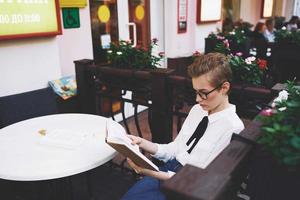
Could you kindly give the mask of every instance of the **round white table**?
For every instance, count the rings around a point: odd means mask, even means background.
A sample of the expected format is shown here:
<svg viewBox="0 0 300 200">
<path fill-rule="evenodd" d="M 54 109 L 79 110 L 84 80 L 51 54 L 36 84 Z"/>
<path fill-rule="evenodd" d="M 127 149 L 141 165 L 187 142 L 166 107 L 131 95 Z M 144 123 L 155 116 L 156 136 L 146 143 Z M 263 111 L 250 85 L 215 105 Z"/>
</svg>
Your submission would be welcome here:
<svg viewBox="0 0 300 200">
<path fill-rule="evenodd" d="M 23 181 L 33 181 L 54 179 L 73 175 L 90 170 L 103 164 L 112 159 L 118 153 L 105 143 L 105 131 L 107 118 L 99 116 L 87 114 L 58 114 L 54 115 L 49 115 L 30 119 L 19 122 L 1 129 L 0 130 L 0 179 Z M 55 132 L 59 137 L 54 138 L 48 137 Z M 61 137 L 64 132 L 69 138 L 66 142 L 66 137 Z M 42 129 L 46 130 L 44 136 Z"/>
</svg>

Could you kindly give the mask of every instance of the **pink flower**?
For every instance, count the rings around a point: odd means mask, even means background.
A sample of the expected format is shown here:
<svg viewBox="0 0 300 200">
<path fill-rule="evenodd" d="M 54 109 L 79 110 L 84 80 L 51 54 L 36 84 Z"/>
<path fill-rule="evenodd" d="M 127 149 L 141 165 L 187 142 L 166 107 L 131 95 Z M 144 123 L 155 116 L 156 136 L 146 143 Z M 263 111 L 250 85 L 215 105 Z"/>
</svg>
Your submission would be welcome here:
<svg viewBox="0 0 300 200">
<path fill-rule="evenodd" d="M 202 54 L 198 51 L 195 51 L 193 54 L 194 57 L 199 56 Z"/>
<path fill-rule="evenodd" d="M 273 110 L 271 108 L 267 108 L 267 109 L 262 110 L 260 114 L 263 116 L 270 117 L 268 116 L 272 116 L 273 112 Z"/>
<path fill-rule="evenodd" d="M 241 52 L 237 52 L 236 55 L 238 56 L 242 56 L 244 54 Z"/>
<path fill-rule="evenodd" d="M 157 38 L 153 38 L 152 40 L 153 44 L 157 44 L 158 40 Z"/>
<path fill-rule="evenodd" d="M 229 43 L 227 39 L 226 39 L 222 42 L 224 43 L 226 48 L 229 48 Z"/>
<path fill-rule="evenodd" d="M 164 57 L 165 53 L 163 52 L 159 52 L 159 54 L 157 54 L 161 57 Z"/>
<path fill-rule="evenodd" d="M 222 40 L 226 39 L 222 36 L 217 35 L 217 39 Z"/>
<path fill-rule="evenodd" d="M 254 62 L 256 58 L 252 56 L 253 57 L 249 57 L 245 59 L 246 64 L 252 64 L 253 60 Z"/>
</svg>

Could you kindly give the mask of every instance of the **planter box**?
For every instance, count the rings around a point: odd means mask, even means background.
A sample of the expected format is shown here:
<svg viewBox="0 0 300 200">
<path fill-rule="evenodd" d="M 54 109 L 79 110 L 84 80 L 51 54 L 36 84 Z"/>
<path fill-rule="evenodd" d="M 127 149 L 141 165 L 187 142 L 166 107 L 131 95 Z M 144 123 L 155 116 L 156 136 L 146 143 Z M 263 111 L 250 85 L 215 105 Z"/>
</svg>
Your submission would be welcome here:
<svg viewBox="0 0 300 200">
<path fill-rule="evenodd" d="M 299 82 L 300 78 L 300 46 L 294 43 L 282 42 L 278 42 L 280 43 L 275 43 L 274 46 L 272 54 L 273 62 L 274 69 L 277 75 L 278 82 L 284 82 L 287 80 L 293 80 L 295 76 Z"/>
<path fill-rule="evenodd" d="M 231 91 L 229 95 L 230 102 L 236 105 L 237 109 L 237 112 L 240 117 L 253 119 L 261 110 L 263 108 L 270 102 L 274 95 L 271 90 L 262 86 L 258 86 L 246 84 L 240 84 L 234 83 L 233 85 L 232 83 Z"/>
<path fill-rule="evenodd" d="M 299 199 L 300 191 L 299 193 L 300 177 L 300 173 L 299 168 L 296 170 L 290 170 L 285 166 L 280 165 L 270 154 L 257 147 L 253 154 L 250 170 L 249 174 L 250 174 L 247 188 L 251 197 L 251 200 L 281 200 L 286 199 L 290 200 Z"/>
</svg>

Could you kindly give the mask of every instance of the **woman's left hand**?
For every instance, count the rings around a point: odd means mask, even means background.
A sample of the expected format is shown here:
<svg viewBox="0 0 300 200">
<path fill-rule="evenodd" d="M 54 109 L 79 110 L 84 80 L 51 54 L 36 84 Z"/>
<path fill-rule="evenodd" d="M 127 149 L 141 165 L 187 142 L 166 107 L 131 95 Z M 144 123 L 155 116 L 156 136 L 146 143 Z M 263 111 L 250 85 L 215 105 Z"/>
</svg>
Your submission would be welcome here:
<svg viewBox="0 0 300 200">
<path fill-rule="evenodd" d="M 142 172 L 146 169 L 144 168 L 143 168 L 135 164 L 131 159 L 127 158 L 127 161 L 131 168 L 138 174 L 144 174 Z"/>
<path fill-rule="evenodd" d="M 154 176 L 155 172 L 155 171 L 149 169 L 143 168 L 135 164 L 131 159 L 127 158 L 127 161 L 131 168 L 138 174 L 149 176 Z"/>
<path fill-rule="evenodd" d="M 135 164 L 131 159 L 127 158 L 127 161 L 131 168 L 138 174 L 145 175 L 145 176 L 149 176 L 162 180 L 166 180 L 170 178 L 171 177 L 167 172 L 159 171 L 154 171 L 149 169 L 143 168 Z"/>
</svg>

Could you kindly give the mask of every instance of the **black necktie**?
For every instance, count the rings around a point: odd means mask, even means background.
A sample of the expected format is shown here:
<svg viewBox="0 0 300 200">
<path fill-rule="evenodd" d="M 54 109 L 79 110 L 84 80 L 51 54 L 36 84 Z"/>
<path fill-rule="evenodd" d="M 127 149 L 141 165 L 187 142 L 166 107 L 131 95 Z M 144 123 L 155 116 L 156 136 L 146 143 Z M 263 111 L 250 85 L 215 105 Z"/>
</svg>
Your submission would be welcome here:
<svg viewBox="0 0 300 200">
<path fill-rule="evenodd" d="M 197 127 L 195 131 L 189 139 L 186 144 L 187 146 L 195 139 L 194 143 L 192 145 L 188 151 L 186 152 L 190 153 L 191 153 L 191 152 L 198 142 L 205 132 L 208 125 L 208 118 L 206 115 L 201 121 Z"/>
</svg>

